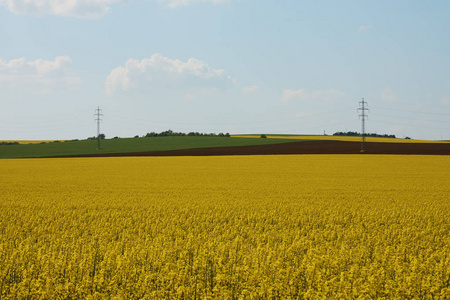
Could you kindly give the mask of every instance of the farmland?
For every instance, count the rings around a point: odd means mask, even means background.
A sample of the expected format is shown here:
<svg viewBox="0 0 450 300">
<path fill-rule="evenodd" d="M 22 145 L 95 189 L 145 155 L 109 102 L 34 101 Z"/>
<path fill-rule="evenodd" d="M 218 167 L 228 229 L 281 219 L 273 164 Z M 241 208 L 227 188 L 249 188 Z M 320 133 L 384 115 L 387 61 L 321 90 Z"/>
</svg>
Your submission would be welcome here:
<svg viewBox="0 0 450 300">
<path fill-rule="evenodd" d="M 274 155 L 268 156 L 81 158 L 22 160 L 0 160 L 0 190 L 0 299 L 30 298 L 193 299 L 346 299 L 359 298 L 422 299 L 427 298 L 446 299 L 450 297 L 450 206 L 449 199 L 450 156 L 332 155 Z"/>
<path fill-rule="evenodd" d="M 32 143 L 26 140 L 26 144 L 0 146 L 0 158 L 19 158 L 42 157 L 89 155 L 95 154 L 97 155 L 119 153 L 146 152 L 159 151 L 169 151 L 183 149 L 202 148 L 225 147 L 256 145 L 264 145 L 289 142 L 292 140 L 286 139 L 266 139 L 244 138 L 205 137 L 176 136 L 178 137 L 144 138 L 132 138 L 106 139 L 101 141 L 101 149 L 97 150 L 97 140 L 58 141 L 54 142 L 45 141 L 37 143 Z"/>
<path fill-rule="evenodd" d="M 361 136 L 345 136 L 323 135 L 285 135 L 277 134 L 275 135 L 267 135 L 267 138 L 276 139 L 302 140 L 311 140 L 334 141 L 361 142 Z M 448 143 L 448 141 L 419 140 L 413 139 L 388 138 L 382 137 L 365 137 L 365 141 L 369 143 L 404 143 L 408 144 L 421 143 Z M 259 138 L 260 135 L 237 135 L 234 137 L 247 138 Z"/>
<path fill-rule="evenodd" d="M 48 141 L 36 143 L 29 141 L 19 141 L 19 145 L 0 145 L 0 158 L 28 158 L 51 157 L 98 156 L 193 156 L 216 155 L 256 155 L 279 154 L 355 154 L 360 153 L 360 137 L 277 135 L 269 135 L 265 138 L 259 138 L 260 135 L 232 136 L 231 137 L 189 136 L 179 136 L 148 138 L 134 138 L 106 139 L 101 141 L 101 149 L 97 150 L 97 140 L 55 141 Z M 450 155 L 450 142 L 384 138 L 373 138 L 367 138 L 367 154 L 407 154 Z"/>
</svg>

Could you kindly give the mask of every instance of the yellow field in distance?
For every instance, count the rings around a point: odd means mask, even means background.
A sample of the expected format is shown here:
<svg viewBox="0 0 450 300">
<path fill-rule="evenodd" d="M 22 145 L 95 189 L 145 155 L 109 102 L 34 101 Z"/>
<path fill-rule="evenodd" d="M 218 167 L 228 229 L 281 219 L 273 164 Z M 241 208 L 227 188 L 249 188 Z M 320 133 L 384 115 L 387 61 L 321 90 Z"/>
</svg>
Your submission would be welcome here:
<svg viewBox="0 0 450 300">
<path fill-rule="evenodd" d="M 272 155 L 268 156 L 79 158 L 63 159 L 30 159 L 0 160 L 0 299 L 450 299 L 450 184 L 450 156 L 332 155 Z"/>
<path fill-rule="evenodd" d="M 350 136 L 335 136 L 313 135 L 305 135 L 293 136 L 285 135 L 287 136 L 277 135 L 272 135 L 268 134 L 266 138 L 287 139 L 291 139 L 314 140 L 324 140 L 345 141 L 349 141 L 360 142 L 362 137 Z M 373 137 L 366 137 L 365 140 L 367 142 L 372 142 L 395 143 L 449 143 L 445 141 L 418 140 L 414 139 L 387 138 Z M 259 138 L 260 136 L 258 135 L 234 135 L 231 137 Z"/>
<path fill-rule="evenodd" d="M 0 143 L 3 142 L 10 143 L 14 143 L 16 142 L 20 144 L 35 144 L 46 143 L 55 142 L 55 140 L 5 140 L 1 141 L 0 139 Z M 58 140 L 58 142 L 64 142 L 64 140 Z"/>
</svg>

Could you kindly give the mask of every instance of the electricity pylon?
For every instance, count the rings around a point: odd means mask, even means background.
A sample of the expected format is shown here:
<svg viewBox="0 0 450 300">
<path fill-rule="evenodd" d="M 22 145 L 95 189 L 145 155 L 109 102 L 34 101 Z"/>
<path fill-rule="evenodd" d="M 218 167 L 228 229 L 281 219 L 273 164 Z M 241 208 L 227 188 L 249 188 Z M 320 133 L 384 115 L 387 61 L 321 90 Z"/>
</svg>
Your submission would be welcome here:
<svg viewBox="0 0 450 300">
<path fill-rule="evenodd" d="M 365 102 L 363 97 L 361 101 L 359 103 L 361 107 L 356 110 L 360 113 L 359 116 L 361 118 L 362 124 L 361 137 L 362 135 L 361 152 L 361 153 L 365 153 L 366 152 L 365 143 L 365 119 L 369 117 L 368 116 L 365 112 L 370 110 L 364 106 L 368 105 L 366 101 Z"/>
<path fill-rule="evenodd" d="M 102 121 L 103 113 L 102 115 L 102 110 L 98 107 L 95 111 L 94 117 L 95 115 L 95 119 L 97 122 L 97 150 L 100 150 L 100 122 Z"/>
</svg>

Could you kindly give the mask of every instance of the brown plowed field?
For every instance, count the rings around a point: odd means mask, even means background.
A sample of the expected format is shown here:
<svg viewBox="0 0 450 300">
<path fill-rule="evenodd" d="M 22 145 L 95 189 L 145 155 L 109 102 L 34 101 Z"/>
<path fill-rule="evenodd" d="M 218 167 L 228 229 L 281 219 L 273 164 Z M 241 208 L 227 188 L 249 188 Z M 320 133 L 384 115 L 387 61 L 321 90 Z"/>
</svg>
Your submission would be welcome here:
<svg viewBox="0 0 450 300">
<path fill-rule="evenodd" d="M 107 156 L 111 157 L 124 156 L 206 156 L 229 155 L 263 155 L 286 154 L 356 154 L 360 153 L 361 147 L 361 143 L 357 142 L 333 141 L 305 141 L 301 142 L 294 142 L 266 145 L 246 146 L 224 147 L 162 151 L 155 151 L 132 153 L 79 155 L 83 157 L 94 157 Z M 450 143 L 381 143 L 371 142 L 366 144 L 366 154 L 402 154 L 425 155 L 450 155 Z"/>
</svg>

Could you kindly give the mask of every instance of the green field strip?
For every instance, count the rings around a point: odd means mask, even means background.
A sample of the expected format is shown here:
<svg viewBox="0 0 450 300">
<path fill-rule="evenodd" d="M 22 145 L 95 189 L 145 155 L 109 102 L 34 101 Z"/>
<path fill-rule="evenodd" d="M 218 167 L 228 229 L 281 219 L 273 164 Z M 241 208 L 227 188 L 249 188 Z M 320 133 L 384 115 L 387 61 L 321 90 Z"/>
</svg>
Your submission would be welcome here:
<svg viewBox="0 0 450 300">
<path fill-rule="evenodd" d="M 296 139 L 280 139 L 272 138 L 268 139 L 221 137 L 198 137 L 179 136 L 175 137 L 130 138 L 110 139 L 101 140 L 101 149 L 97 150 L 97 140 L 87 140 L 45 143 L 41 144 L 0 145 L 0 158 L 4 159 L 9 158 L 33 158 L 95 154 L 126 153 L 141 152 L 164 151 L 203 148 L 243 146 L 277 144 L 279 143 L 298 142 L 302 140 Z"/>
</svg>

